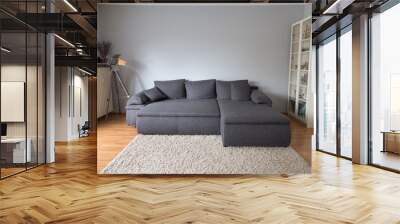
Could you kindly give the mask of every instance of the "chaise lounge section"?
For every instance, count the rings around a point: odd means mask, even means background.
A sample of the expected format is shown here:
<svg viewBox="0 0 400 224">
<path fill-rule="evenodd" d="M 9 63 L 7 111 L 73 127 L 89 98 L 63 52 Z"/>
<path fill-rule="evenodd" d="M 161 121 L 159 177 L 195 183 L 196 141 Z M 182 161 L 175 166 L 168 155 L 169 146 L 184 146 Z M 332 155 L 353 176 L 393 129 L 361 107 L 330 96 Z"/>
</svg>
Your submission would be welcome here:
<svg viewBox="0 0 400 224">
<path fill-rule="evenodd" d="M 285 147 L 289 146 L 291 134 L 289 120 L 283 115 L 274 111 L 271 107 L 264 104 L 256 104 L 250 101 L 219 100 L 218 102 L 221 110 L 221 133 L 224 146 L 269 146 L 273 147 L 276 146 Z"/>
<path fill-rule="evenodd" d="M 287 147 L 290 143 L 290 124 L 288 118 L 272 109 L 272 100 L 255 87 L 251 88 L 247 80 L 227 81 L 205 80 L 199 81 L 172 80 L 168 81 L 156 81 L 154 88 L 140 92 L 129 100 L 126 107 L 126 117 L 128 125 L 136 126 L 140 134 L 181 135 L 222 135 L 223 146 L 256 146 Z"/>
</svg>

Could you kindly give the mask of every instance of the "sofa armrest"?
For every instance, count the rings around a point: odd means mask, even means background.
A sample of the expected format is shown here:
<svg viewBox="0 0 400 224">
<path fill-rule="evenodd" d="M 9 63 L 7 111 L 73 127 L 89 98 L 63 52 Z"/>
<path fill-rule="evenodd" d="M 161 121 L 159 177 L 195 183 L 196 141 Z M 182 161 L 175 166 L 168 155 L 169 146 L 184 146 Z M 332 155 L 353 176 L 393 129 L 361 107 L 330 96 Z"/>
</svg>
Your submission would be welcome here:
<svg viewBox="0 0 400 224">
<path fill-rule="evenodd" d="M 136 126 L 136 121 L 138 112 L 143 108 L 146 106 L 144 105 L 128 105 L 125 107 L 126 111 L 126 121 L 129 126 Z"/>
<path fill-rule="evenodd" d="M 256 89 L 251 92 L 251 96 L 250 97 L 252 102 L 258 104 L 265 104 L 271 107 L 272 107 L 272 100 L 265 94 L 259 90 L 257 89 Z"/>
</svg>

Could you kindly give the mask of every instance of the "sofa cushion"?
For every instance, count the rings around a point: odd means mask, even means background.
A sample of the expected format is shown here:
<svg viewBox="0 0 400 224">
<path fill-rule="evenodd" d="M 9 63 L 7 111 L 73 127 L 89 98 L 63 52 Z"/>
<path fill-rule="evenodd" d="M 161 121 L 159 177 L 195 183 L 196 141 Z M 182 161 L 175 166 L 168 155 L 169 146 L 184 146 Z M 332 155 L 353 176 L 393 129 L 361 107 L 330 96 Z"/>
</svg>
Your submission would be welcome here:
<svg viewBox="0 0 400 224">
<path fill-rule="evenodd" d="M 219 105 L 221 113 L 221 121 L 227 124 L 289 124 L 289 119 L 280 113 L 275 111 L 270 107 L 264 104 L 256 104 L 250 101 L 242 101 L 222 100 L 218 100 Z"/>
<path fill-rule="evenodd" d="M 272 101 L 269 97 L 259 90 L 253 90 L 250 95 L 251 101 L 257 104 L 265 104 L 269 106 L 272 106 Z"/>
<path fill-rule="evenodd" d="M 142 91 L 129 98 L 126 105 L 142 105 L 147 103 L 148 101 L 149 103 L 149 98 L 145 95 L 144 91 Z"/>
<path fill-rule="evenodd" d="M 222 99 L 220 100 L 227 99 L 231 99 L 230 81 L 223 81 L 217 80 L 216 83 L 216 89 L 217 99 Z"/>
<path fill-rule="evenodd" d="M 170 99 L 181 99 L 186 97 L 185 88 L 185 80 L 183 79 L 179 79 L 177 80 L 159 81 L 155 81 L 154 83 L 157 88 L 165 95 Z"/>
<path fill-rule="evenodd" d="M 240 80 L 236 81 L 232 81 L 230 86 L 231 88 L 231 98 L 232 100 L 243 101 L 249 101 L 250 99 L 250 85 L 249 85 L 247 80 Z"/>
<path fill-rule="evenodd" d="M 178 99 L 174 100 L 167 100 L 153 103 L 149 104 L 142 109 L 138 112 L 138 116 L 149 117 L 220 117 L 220 113 L 217 101 L 213 99 L 191 100 L 183 99 Z"/>
<path fill-rule="evenodd" d="M 149 100 L 149 101 L 153 102 L 165 99 L 167 98 L 158 88 L 154 87 L 150 89 L 144 91 L 144 93 Z"/>
<path fill-rule="evenodd" d="M 209 79 L 211 80 L 191 81 L 186 81 L 185 84 L 187 99 L 212 99 L 216 98 L 216 80 L 214 79 Z"/>
<path fill-rule="evenodd" d="M 128 111 L 129 110 L 139 110 L 144 108 L 146 106 L 144 105 L 128 105 L 124 108 Z"/>
</svg>

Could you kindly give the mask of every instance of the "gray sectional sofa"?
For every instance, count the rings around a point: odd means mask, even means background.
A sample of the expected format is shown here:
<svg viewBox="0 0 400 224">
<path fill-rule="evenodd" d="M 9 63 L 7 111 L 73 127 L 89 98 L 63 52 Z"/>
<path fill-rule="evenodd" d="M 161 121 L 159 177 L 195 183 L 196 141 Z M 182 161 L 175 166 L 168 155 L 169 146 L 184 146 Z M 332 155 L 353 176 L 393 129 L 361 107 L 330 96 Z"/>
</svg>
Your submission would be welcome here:
<svg viewBox="0 0 400 224">
<path fill-rule="evenodd" d="M 255 87 L 251 87 L 247 80 L 225 81 L 210 80 L 194 81 L 182 80 L 155 81 L 155 86 L 151 89 L 142 91 L 129 99 L 126 108 L 126 117 L 128 125 L 136 126 L 140 134 L 195 135 L 222 135 L 223 146 L 266 146 L 287 147 L 290 143 L 290 124 L 288 118 L 272 109 L 272 100 Z"/>
</svg>

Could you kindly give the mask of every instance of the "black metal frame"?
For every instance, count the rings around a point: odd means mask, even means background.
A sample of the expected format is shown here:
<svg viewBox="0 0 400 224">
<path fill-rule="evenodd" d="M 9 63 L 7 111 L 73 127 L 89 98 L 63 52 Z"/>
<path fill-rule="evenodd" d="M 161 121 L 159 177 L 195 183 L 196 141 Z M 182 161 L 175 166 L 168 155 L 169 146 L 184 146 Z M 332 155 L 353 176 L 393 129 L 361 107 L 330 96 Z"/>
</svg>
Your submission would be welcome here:
<svg viewBox="0 0 400 224">
<path fill-rule="evenodd" d="M 47 163 L 47 38 L 47 33 L 44 33 L 30 26 L 26 23 L 23 23 L 25 28 L 24 32 L 25 36 L 25 73 L 24 96 L 24 106 L 25 134 L 25 152 L 26 152 L 28 146 L 27 141 L 28 137 L 27 112 L 27 94 L 28 58 L 28 34 L 28 30 L 32 30 L 36 35 L 36 95 L 36 99 L 39 99 L 39 68 L 38 70 L 39 62 L 39 33 L 45 34 L 43 37 L 44 51 L 41 52 L 44 60 L 44 67 L 42 71 L 43 73 L 42 81 L 44 84 L 44 97 L 43 101 L 44 115 L 43 119 L 44 125 L 44 143 L 43 147 L 44 147 L 43 163 L 39 163 L 39 136 L 39 108 L 37 105 L 36 112 L 36 140 L 37 144 L 36 163 L 30 163 L 26 162 L 28 158 L 27 153 L 25 153 L 25 163 L 25 169 L 11 174 L 6 176 L 2 176 L 1 167 L 0 168 L 0 180 L 2 180 L 27 171 L 34 168 L 38 167 Z M 38 0 L 36 0 L 37 4 L 36 6 L 37 12 L 39 9 Z M 0 68 L 2 59 L 0 53 Z M 0 44 L 1 40 L 2 32 L 0 32 Z M 0 145 L 0 156 L 1 154 L 1 143 Z M 1 80 L 1 70 L 0 72 L 0 82 Z M 25 12 L 25 18 L 27 15 Z M 36 102 L 38 105 L 39 101 Z M 47 12 L 47 6 L 46 9 Z"/>
<path fill-rule="evenodd" d="M 398 4 L 400 4 L 400 0 L 389 0 L 384 4 L 372 10 L 368 11 L 368 19 L 367 24 L 368 22 L 367 28 L 368 26 L 367 35 L 367 44 L 368 48 L 367 57 L 367 67 L 368 65 L 367 74 L 367 78 L 368 86 L 367 93 L 368 91 L 367 100 L 367 105 L 368 109 L 367 114 L 368 119 L 367 129 L 368 135 L 367 139 L 368 143 L 368 165 L 396 173 L 400 173 L 400 170 L 395 169 L 378 164 L 373 163 L 373 152 L 372 129 L 372 91 L 373 93 L 372 86 L 372 53 L 373 55 L 372 46 L 372 24 L 371 22 L 373 17 L 373 13 L 382 13 Z"/>
<path fill-rule="evenodd" d="M 341 155 L 341 119 L 340 114 L 341 110 L 340 105 L 341 101 L 340 92 L 341 71 L 340 58 L 340 38 L 344 33 L 341 32 L 353 24 L 350 24 L 344 27 L 340 27 L 337 23 L 337 29 L 336 33 L 335 33 L 321 41 L 317 44 L 316 51 L 316 109 L 317 107 L 316 116 L 316 150 L 324 153 L 342 158 L 349 160 L 352 160 L 352 158 L 345 156 Z M 318 111 L 319 105 L 319 53 L 318 48 L 319 50 L 319 44 L 327 40 L 333 36 L 335 36 L 335 39 L 331 41 L 336 41 L 336 153 L 329 152 L 320 148 L 319 145 L 319 115 Z"/>
<path fill-rule="evenodd" d="M 372 99 L 371 95 L 372 91 L 372 84 L 371 86 L 372 78 L 372 49 L 372 36 L 371 21 L 373 13 L 381 13 L 387 10 L 400 3 L 400 0 L 389 0 L 384 4 L 376 8 L 372 9 L 368 11 L 368 17 L 367 44 L 368 48 L 367 59 L 367 71 L 368 93 L 367 97 L 368 117 L 368 122 L 367 126 L 368 130 L 368 165 L 396 173 L 400 173 L 400 170 L 398 170 L 373 163 L 372 132 L 372 110 L 371 112 L 372 104 Z M 319 55 L 319 44 L 328 39 L 332 37 L 330 36 L 336 35 L 337 52 L 337 71 L 336 71 L 339 76 L 336 81 L 337 89 L 336 98 L 337 96 L 337 129 L 339 129 L 339 132 L 337 132 L 337 147 L 336 154 L 324 150 L 319 148 L 319 136 L 318 132 L 319 128 L 319 114 L 317 110 L 316 117 L 316 145 L 317 151 L 321 152 L 338 157 L 350 160 L 353 160 L 340 154 L 340 148 L 340 112 L 340 91 L 340 87 L 337 86 L 340 85 L 340 65 L 338 65 L 340 61 L 340 38 L 341 34 L 340 31 L 335 32 L 337 33 L 327 37 L 316 44 L 316 107 L 319 108 L 318 101 L 319 103 L 319 65 L 318 61 Z M 339 30 L 344 30 L 347 26 L 346 27 Z"/>
<path fill-rule="evenodd" d="M 1 68 L 2 54 L 0 50 L 0 84 L 1 84 L 2 74 L 1 70 L 2 70 Z M 0 46 L 2 46 L 2 32 L 0 32 Z M 1 109 L 1 85 L 0 86 L 0 111 Z M 0 161 L 2 157 L 1 158 L 2 147 L 0 143 Z M 0 166 L 0 180 L 2 176 L 2 170 Z M 0 114 L 0 125 L 1 123 L 1 112 Z M 1 29 L 2 24 L 0 22 L 0 31 Z M 1 160 L 0 162 L 1 164 Z"/>
</svg>

